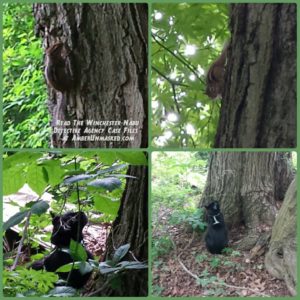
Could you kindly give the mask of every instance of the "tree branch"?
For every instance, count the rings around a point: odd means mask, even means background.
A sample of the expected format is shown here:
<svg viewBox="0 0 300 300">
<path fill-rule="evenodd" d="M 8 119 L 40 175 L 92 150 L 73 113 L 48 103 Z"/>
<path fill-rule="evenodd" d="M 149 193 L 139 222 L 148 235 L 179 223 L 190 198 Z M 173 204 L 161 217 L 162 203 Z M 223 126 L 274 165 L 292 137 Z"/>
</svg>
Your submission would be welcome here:
<svg viewBox="0 0 300 300">
<path fill-rule="evenodd" d="M 152 64 L 152 69 L 167 81 L 172 85 L 187 87 L 189 87 L 189 86 L 178 81 L 173 80 L 168 77 L 166 77 L 168 76 L 164 74 L 154 66 Z"/>
<path fill-rule="evenodd" d="M 195 75 L 202 84 L 206 84 L 204 82 L 198 74 L 197 69 L 189 62 L 185 59 L 183 59 L 178 55 L 176 54 L 157 39 L 160 37 L 152 33 L 152 37 L 159 46 L 160 46 L 168 52 L 173 56 L 186 67 Z"/>
</svg>

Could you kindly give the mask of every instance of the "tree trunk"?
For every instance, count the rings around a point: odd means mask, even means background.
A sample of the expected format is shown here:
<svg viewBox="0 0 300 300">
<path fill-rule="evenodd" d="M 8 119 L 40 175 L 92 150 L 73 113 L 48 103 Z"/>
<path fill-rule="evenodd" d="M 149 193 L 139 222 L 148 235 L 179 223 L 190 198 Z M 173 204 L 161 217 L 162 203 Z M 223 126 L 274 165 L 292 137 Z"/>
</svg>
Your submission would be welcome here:
<svg viewBox="0 0 300 300">
<path fill-rule="evenodd" d="M 249 152 L 213 152 L 211 155 L 208 176 L 205 189 L 200 203 L 200 207 L 214 200 L 218 200 L 221 204 L 222 210 L 225 216 L 225 220 L 229 227 L 244 224 L 248 230 L 248 234 L 246 239 L 238 247 L 245 249 L 251 249 L 256 243 L 258 239 L 258 228 L 263 225 L 272 226 L 277 212 L 276 201 L 282 201 L 288 187 L 294 176 L 293 170 L 291 166 L 291 154 L 277 152 L 267 153 L 263 152 L 259 153 Z"/>
<path fill-rule="evenodd" d="M 280 279 L 284 279 L 288 288 L 292 295 L 296 296 L 297 267 L 297 245 L 296 241 L 297 225 L 297 219 L 296 214 L 297 210 L 296 201 L 296 179 L 294 179 L 287 192 L 282 206 L 279 212 L 272 230 L 272 235 L 268 252 L 265 259 L 265 264 L 268 271 L 274 276 Z"/>
<path fill-rule="evenodd" d="M 119 246 L 130 243 L 130 250 L 134 255 L 127 255 L 125 259 L 132 260 L 138 260 L 144 262 L 148 260 L 148 172 L 146 166 L 131 166 L 128 171 L 128 175 L 134 176 L 138 179 L 128 179 L 125 190 L 122 198 L 118 216 L 113 224 L 112 229 L 107 241 L 106 259 L 111 259 L 112 255 Z M 148 296 L 148 269 L 138 270 L 130 270 L 123 274 L 118 281 L 118 289 L 113 289 L 109 286 L 104 289 L 100 289 L 103 285 L 103 279 L 99 278 L 95 283 L 94 290 L 100 290 L 99 294 L 92 294 L 95 296 Z"/>
<path fill-rule="evenodd" d="M 268 148 L 296 147 L 296 4 L 232 4 L 230 21 L 231 40 L 228 51 L 227 64 L 225 78 L 225 88 L 223 97 L 220 117 L 215 142 L 215 147 L 224 148 L 228 147 L 237 148 L 245 147 Z"/>
<path fill-rule="evenodd" d="M 52 146 L 57 147 L 87 147 L 116 148 L 147 147 L 147 81 L 148 9 L 146 4 L 34 4 L 34 14 L 36 22 L 36 31 L 43 39 L 43 45 L 45 49 L 50 47 L 59 42 L 63 42 L 68 50 L 64 56 L 73 85 L 69 90 L 61 92 L 49 86 L 49 110 L 52 117 Z M 102 124 L 94 124 L 102 120 Z"/>
</svg>

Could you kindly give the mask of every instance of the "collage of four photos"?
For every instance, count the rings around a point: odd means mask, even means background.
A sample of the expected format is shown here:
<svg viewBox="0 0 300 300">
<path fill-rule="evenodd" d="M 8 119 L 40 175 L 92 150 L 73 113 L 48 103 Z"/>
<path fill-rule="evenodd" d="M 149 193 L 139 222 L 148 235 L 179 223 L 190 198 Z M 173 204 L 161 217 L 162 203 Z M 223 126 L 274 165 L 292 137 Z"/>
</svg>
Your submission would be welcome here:
<svg viewBox="0 0 300 300">
<path fill-rule="evenodd" d="M 299 32 L 297 22 L 298 6 L 296 2 L 268 3 L 238 3 L 182 2 L 172 3 L 150 0 L 143 3 L 34 3 L 7 1 L 2 2 L 2 212 L 2 297 L 141 297 L 153 299 L 164 297 L 297 297 L 297 273 L 297 146 L 297 45 Z"/>
</svg>

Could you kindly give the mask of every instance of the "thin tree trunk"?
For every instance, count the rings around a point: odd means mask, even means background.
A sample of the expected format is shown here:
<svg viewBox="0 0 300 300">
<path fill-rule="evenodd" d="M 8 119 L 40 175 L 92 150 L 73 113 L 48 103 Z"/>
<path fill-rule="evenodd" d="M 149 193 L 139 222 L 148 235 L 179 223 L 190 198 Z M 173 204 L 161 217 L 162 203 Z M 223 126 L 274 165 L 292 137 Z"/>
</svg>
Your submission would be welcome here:
<svg viewBox="0 0 300 300">
<path fill-rule="evenodd" d="M 215 143 L 215 147 L 224 148 L 229 147 L 236 148 L 249 147 L 269 148 L 296 147 L 296 141 L 296 4 L 232 4 L 230 18 L 231 40 L 228 52 L 225 80 L 225 87 L 220 117 Z"/>
<path fill-rule="evenodd" d="M 132 254 L 127 254 L 126 259 L 133 261 L 137 259 L 138 261 L 145 262 L 148 260 L 148 172 L 146 166 L 131 166 L 126 174 L 136 177 L 138 179 L 128 179 L 124 193 L 122 198 L 118 216 L 113 224 L 112 229 L 107 241 L 106 259 L 110 259 L 117 248 L 125 244 L 130 243 L 130 250 Z M 110 284 L 104 289 L 100 288 L 105 284 L 101 278 L 95 282 L 94 290 L 100 289 L 98 296 L 148 296 L 148 269 L 141 270 L 129 270 L 121 276 L 118 282 L 118 289 L 111 288 Z"/>
<path fill-rule="evenodd" d="M 57 147 L 90 147 L 115 148 L 146 147 L 148 138 L 147 131 L 147 42 L 148 9 L 146 4 L 34 4 L 34 14 L 36 22 L 36 31 L 43 39 L 43 48 L 48 48 L 58 42 L 66 44 L 70 51 L 67 60 L 74 84 L 70 91 L 60 92 L 49 86 L 49 110 L 52 117 L 52 146 Z M 104 121 L 110 122 L 97 125 L 90 125 L 89 122 L 97 122 Z M 63 130 L 69 130 L 69 132 L 56 132 L 57 129 Z M 127 120 L 135 123 L 128 126 Z M 112 137 L 108 140 L 103 139 L 108 136 Z"/>
</svg>

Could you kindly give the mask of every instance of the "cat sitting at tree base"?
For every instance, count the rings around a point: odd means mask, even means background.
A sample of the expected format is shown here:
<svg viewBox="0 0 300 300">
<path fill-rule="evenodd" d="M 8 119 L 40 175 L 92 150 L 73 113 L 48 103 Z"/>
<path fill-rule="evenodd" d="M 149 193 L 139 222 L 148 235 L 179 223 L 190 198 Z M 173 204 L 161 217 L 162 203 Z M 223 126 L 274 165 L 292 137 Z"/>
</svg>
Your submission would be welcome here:
<svg viewBox="0 0 300 300">
<path fill-rule="evenodd" d="M 205 239 L 206 246 L 209 252 L 213 254 L 220 254 L 224 248 L 228 246 L 228 236 L 226 224 L 225 225 L 223 214 L 221 213 L 219 203 L 215 201 L 205 206 L 207 211 L 208 221 L 208 226 L 206 234 Z"/>
<path fill-rule="evenodd" d="M 88 220 L 84 212 L 68 212 L 60 216 L 56 216 L 52 214 L 52 219 L 53 229 L 51 237 L 51 243 L 55 245 L 54 251 L 43 259 L 35 262 L 30 266 L 36 270 L 44 269 L 49 272 L 55 272 L 60 267 L 66 264 L 72 263 L 73 259 L 69 250 L 71 239 L 79 243 L 82 243 L 83 239 L 82 231 Z M 84 286 L 91 274 L 90 272 L 84 274 L 83 275 L 79 269 L 72 269 L 70 276 L 68 272 L 62 273 L 58 273 L 61 279 L 68 280 L 67 285 L 78 289 Z M 93 259 L 93 255 L 86 249 L 88 259 Z"/>
</svg>

